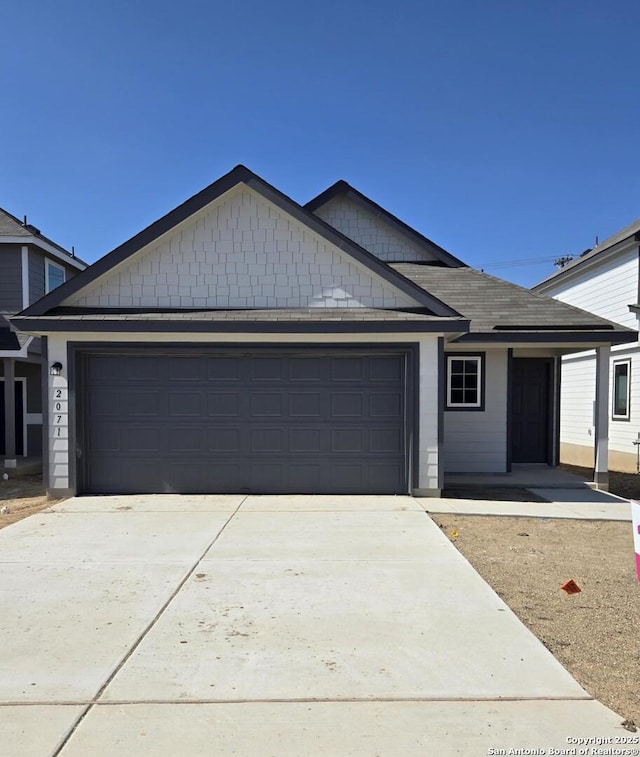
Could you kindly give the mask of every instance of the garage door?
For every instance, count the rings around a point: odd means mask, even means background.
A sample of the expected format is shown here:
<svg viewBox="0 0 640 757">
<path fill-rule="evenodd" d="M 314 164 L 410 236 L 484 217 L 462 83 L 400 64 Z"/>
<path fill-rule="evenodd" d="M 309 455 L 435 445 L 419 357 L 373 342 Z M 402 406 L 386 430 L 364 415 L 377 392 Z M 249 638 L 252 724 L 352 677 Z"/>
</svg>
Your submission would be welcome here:
<svg viewBox="0 0 640 757">
<path fill-rule="evenodd" d="M 82 406 L 78 439 L 80 490 L 93 493 L 212 492 L 301 493 L 407 493 L 408 487 L 406 353 L 357 354 L 298 351 L 291 353 L 272 351 L 250 353 L 177 354 L 84 354 L 80 371 Z"/>
</svg>

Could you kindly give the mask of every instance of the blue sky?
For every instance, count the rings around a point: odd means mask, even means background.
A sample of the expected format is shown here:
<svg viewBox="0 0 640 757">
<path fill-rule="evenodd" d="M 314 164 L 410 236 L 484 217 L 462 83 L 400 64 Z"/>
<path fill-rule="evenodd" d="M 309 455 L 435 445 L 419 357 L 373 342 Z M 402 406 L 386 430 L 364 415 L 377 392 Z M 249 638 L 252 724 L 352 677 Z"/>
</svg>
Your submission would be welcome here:
<svg viewBox="0 0 640 757">
<path fill-rule="evenodd" d="M 3 153 L 0 164 L 0 206 L 29 221 L 91 263 L 241 162 L 299 202 L 306 202 L 341 177 L 469 264 L 524 285 L 532 285 L 554 270 L 550 258 L 578 253 L 640 217 L 640 120 L 638 30 L 640 26 L 640 3 L 624 0 L 468 0 L 384 2 L 377 0 L 263 1 L 69 0 L 0 0 L 3 35 L 1 65 Z M 547 261 L 508 268 L 500 264 L 542 258 Z"/>
</svg>

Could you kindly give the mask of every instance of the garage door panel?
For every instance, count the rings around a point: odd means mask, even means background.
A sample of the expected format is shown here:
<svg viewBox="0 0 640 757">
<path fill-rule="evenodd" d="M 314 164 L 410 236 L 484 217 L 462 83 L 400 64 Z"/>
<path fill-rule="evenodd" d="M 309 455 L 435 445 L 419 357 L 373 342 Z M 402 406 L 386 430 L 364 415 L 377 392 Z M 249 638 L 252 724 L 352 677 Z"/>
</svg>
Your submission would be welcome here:
<svg viewBox="0 0 640 757">
<path fill-rule="evenodd" d="M 376 465 L 369 468 L 369 484 L 372 489 L 375 490 L 390 486 L 401 487 L 405 478 L 405 474 L 403 466 L 398 463 L 386 463 L 380 462 Z"/>
<path fill-rule="evenodd" d="M 170 391 L 168 394 L 168 413 L 170 417 L 178 417 L 189 416 L 198 418 L 202 417 L 204 409 L 203 397 L 201 392 L 182 392 Z"/>
<path fill-rule="evenodd" d="M 331 430 L 331 451 L 335 453 L 362 453 L 364 450 L 364 434 L 362 429 L 356 428 L 342 428 Z"/>
<path fill-rule="evenodd" d="M 375 428 L 370 430 L 369 451 L 377 453 L 387 453 L 398 454 L 402 452 L 403 446 L 403 436 L 399 429 L 395 428 Z"/>
<path fill-rule="evenodd" d="M 195 382 L 200 383 L 206 379 L 206 367 L 200 356 L 185 356 L 183 357 L 171 357 L 167 358 L 168 376 L 169 380 L 173 381 L 191 383 Z"/>
<path fill-rule="evenodd" d="M 82 387 L 85 447 L 79 461 L 83 474 L 82 492 L 181 492 L 405 493 L 408 489 L 404 354 L 379 356 L 323 354 L 274 350 L 272 355 L 178 355 L 87 355 L 83 361 Z"/>
<path fill-rule="evenodd" d="M 206 360 L 207 370 L 207 380 L 211 382 L 236 382 L 240 380 L 240 370 L 241 362 L 239 357 L 231 357 L 221 356 L 219 357 L 211 357 Z"/>
<path fill-rule="evenodd" d="M 241 449 L 241 429 L 233 427 L 216 427 L 208 429 L 207 451 L 218 453 L 240 453 Z"/>
<path fill-rule="evenodd" d="M 136 427 L 125 430 L 120 429 L 124 440 L 123 451 L 130 452 L 135 452 L 136 454 L 153 452 L 159 454 L 162 450 L 162 443 L 164 434 L 156 427 Z"/>
<path fill-rule="evenodd" d="M 120 375 L 120 361 L 116 358 L 112 356 L 96 356 L 94 360 L 87 366 L 88 376 L 91 381 L 99 383 L 108 383 L 119 379 Z"/>
<path fill-rule="evenodd" d="M 169 452 L 176 453 L 187 453 L 201 454 L 203 446 L 203 430 L 199 428 L 178 428 L 172 427 L 168 435 L 168 444 Z"/>
<path fill-rule="evenodd" d="M 313 382 L 317 383 L 321 381 L 323 377 L 323 362 L 321 358 L 317 357 L 302 357 L 298 358 L 292 358 L 289 362 L 289 379 L 293 382 L 302 382 L 306 383 Z"/>
<path fill-rule="evenodd" d="M 107 387 L 102 387 L 100 393 L 92 393 L 88 398 L 88 409 L 91 416 L 94 419 L 114 417 L 119 417 L 121 413 L 120 403 L 123 398 L 120 392 Z"/>
<path fill-rule="evenodd" d="M 284 413 L 284 395 L 280 392 L 274 392 L 270 393 L 264 392 L 255 393 L 251 398 L 251 414 L 255 417 L 281 417 Z"/>
<path fill-rule="evenodd" d="M 293 428 L 289 430 L 288 438 L 289 436 L 288 451 L 294 453 L 320 453 L 322 448 L 321 445 L 321 430 L 317 428 Z"/>
<path fill-rule="evenodd" d="M 251 379 L 255 382 L 281 382 L 284 377 L 284 371 L 285 365 L 283 360 L 278 357 L 260 357 L 251 359 Z"/>
<path fill-rule="evenodd" d="M 211 417 L 237 417 L 240 415 L 241 399 L 239 392 L 229 392 L 225 391 L 216 394 L 209 392 L 207 396 L 208 415 Z"/>
<path fill-rule="evenodd" d="M 363 415 L 364 402 L 362 394 L 353 392 L 348 393 L 334 392 L 331 397 L 332 405 L 331 414 L 333 418 L 348 417 L 358 417 Z"/>
<path fill-rule="evenodd" d="M 158 384 L 162 382 L 165 371 L 162 371 L 161 358 L 144 356 L 144 357 L 129 356 L 125 362 L 120 361 L 120 378 L 133 383 Z"/>
<path fill-rule="evenodd" d="M 402 380 L 402 365 L 398 360 L 393 357 L 382 356 L 380 357 L 372 357 L 369 362 L 370 374 L 371 380 L 375 382 L 390 382 L 397 383 Z"/>
<path fill-rule="evenodd" d="M 293 493 L 307 493 L 321 490 L 323 485 L 323 467 L 317 463 L 307 462 L 305 463 L 296 463 L 292 464 L 287 467 L 289 491 Z"/>
<path fill-rule="evenodd" d="M 403 395 L 398 391 L 393 393 L 372 393 L 369 397 L 369 412 L 372 417 L 385 417 L 400 418 L 403 413 Z"/>
<path fill-rule="evenodd" d="M 288 397 L 289 409 L 289 417 L 321 417 L 321 395 L 317 392 L 308 392 L 304 393 L 295 391 L 289 393 Z"/>
<path fill-rule="evenodd" d="M 364 378 L 364 371 L 365 367 L 362 359 L 354 357 L 340 357 L 338 358 L 333 358 L 331 365 L 331 378 L 333 382 L 362 382 Z"/>
<path fill-rule="evenodd" d="M 286 451 L 283 445 L 284 430 L 279 428 L 257 428 L 251 430 L 250 437 L 250 449 L 251 453 L 282 453 Z"/>
<path fill-rule="evenodd" d="M 125 452 L 121 447 L 121 428 L 118 426 L 111 427 L 96 423 L 91 429 L 87 436 L 87 443 L 88 451 L 97 454 L 115 452 Z"/>
<path fill-rule="evenodd" d="M 158 390 L 152 390 L 148 389 L 144 391 L 130 390 L 120 393 L 120 407 L 119 411 L 120 417 L 161 417 L 164 404 L 164 395 Z"/>
</svg>

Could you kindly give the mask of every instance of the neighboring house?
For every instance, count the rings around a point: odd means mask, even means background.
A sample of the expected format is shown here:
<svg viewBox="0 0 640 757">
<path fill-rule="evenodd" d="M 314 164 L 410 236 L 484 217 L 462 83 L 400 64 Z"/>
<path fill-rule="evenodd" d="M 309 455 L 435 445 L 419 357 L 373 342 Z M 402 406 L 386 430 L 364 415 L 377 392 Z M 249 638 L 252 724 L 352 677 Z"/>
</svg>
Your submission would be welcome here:
<svg viewBox="0 0 640 757">
<path fill-rule="evenodd" d="M 9 328 L 9 318 L 84 269 L 86 265 L 61 247 L 45 237 L 36 228 L 0 209 L 0 456 L 7 468 L 16 467 L 18 457 L 26 456 L 37 457 L 42 456 L 42 393 L 40 339 L 24 334 L 17 334 Z"/>
<path fill-rule="evenodd" d="M 239 166 L 11 320 L 23 334 L 42 336 L 48 366 L 46 478 L 51 497 L 76 493 L 193 492 L 402 493 L 439 495 L 446 472 L 508 472 L 515 463 L 556 464 L 558 455 L 558 369 L 561 354 L 636 340 L 636 332 L 474 270 L 341 181 L 303 207 L 243 167 Z M 595 476 L 605 485 L 606 468 Z M 597 437 L 606 450 L 606 433 Z"/>
<path fill-rule="evenodd" d="M 639 297 L 640 219 L 560 269 L 532 289 L 584 309 L 624 326 L 637 330 L 640 311 Z M 610 359 L 602 369 L 608 371 L 610 388 L 609 468 L 621 471 L 638 472 L 640 429 L 640 346 L 636 342 L 613 346 Z M 562 366 L 561 461 L 577 465 L 592 466 L 594 459 L 594 426 L 593 409 L 596 381 L 596 356 L 593 350 L 563 357 Z"/>
</svg>

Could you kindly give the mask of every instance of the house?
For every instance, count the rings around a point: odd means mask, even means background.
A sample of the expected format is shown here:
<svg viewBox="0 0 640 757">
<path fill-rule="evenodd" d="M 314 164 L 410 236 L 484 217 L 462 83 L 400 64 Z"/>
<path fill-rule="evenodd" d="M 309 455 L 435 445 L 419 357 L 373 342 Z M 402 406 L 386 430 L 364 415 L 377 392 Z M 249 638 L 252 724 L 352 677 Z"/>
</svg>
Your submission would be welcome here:
<svg viewBox="0 0 640 757">
<path fill-rule="evenodd" d="M 640 428 L 640 347 L 636 341 L 612 346 L 610 358 L 599 367 L 593 350 L 566 355 L 562 360 L 561 419 L 561 461 L 577 465 L 592 466 L 594 458 L 594 432 L 593 407 L 596 389 L 596 370 L 607 372 L 610 390 L 609 425 L 609 467 L 614 470 L 638 473 Z M 640 224 L 638 220 L 564 266 L 532 289 L 537 292 L 584 309 L 623 326 L 637 329 L 640 311 L 639 296 Z"/>
<path fill-rule="evenodd" d="M 27 307 L 86 267 L 84 263 L 40 233 L 38 229 L 0 209 L 0 455 L 6 468 L 15 468 L 19 457 L 38 457 L 42 455 L 42 392 L 40 339 L 26 334 L 18 334 L 10 329 L 9 320 L 11 316 Z"/>
<path fill-rule="evenodd" d="M 342 181 L 303 207 L 241 165 L 237 167 L 11 320 L 22 335 L 41 336 L 48 371 L 46 476 L 50 496 L 92 493 L 191 492 L 408 493 L 438 496 L 446 472 L 507 472 L 516 463 L 556 464 L 558 456 L 558 384 L 560 356 L 590 347 L 606 353 L 612 345 L 636 340 L 635 331 L 474 270 Z M 606 428 L 597 432 L 598 443 L 606 450 Z M 605 484 L 606 469 L 599 469 L 600 484 Z"/>
</svg>

